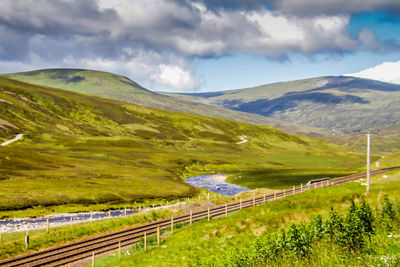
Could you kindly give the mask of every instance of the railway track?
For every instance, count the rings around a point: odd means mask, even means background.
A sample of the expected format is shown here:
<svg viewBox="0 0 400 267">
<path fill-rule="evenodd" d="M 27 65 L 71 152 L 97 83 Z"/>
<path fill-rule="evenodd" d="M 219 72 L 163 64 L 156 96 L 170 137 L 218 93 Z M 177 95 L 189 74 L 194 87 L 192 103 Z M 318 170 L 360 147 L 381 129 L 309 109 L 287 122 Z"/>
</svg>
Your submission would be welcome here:
<svg viewBox="0 0 400 267">
<path fill-rule="evenodd" d="M 366 177 L 366 172 L 352 175 L 319 182 L 306 186 L 294 187 L 290 189 L 259 197 L 254 197 L 250 199 L 242 200 L 231 203 L 218 206 L 213 208 L 158 221 L 139 226 L 129 228 L 112 233 L 102 235 L 34 252 L 7 259 L 0 261 L 0 266 L 64 266 L 84 260 L 90 259 L 94 254 L 99 255 L 109 253 L 138 243 L 146 236 L 155 235 L 159 236 L 161 230 L 168 229 L 172 231 L 175 224 L 190 223 L 207 218 L 209 220 L 214 217 L 223 216 L 230 212 L 250 207 L 280 198 L 299 193 L 312 189 L 338 185 Z M 400 167 L 387 168 L 371 171 L 371 176 L 378 175 L 396 169 L 400 169 Z"/>
</svg>

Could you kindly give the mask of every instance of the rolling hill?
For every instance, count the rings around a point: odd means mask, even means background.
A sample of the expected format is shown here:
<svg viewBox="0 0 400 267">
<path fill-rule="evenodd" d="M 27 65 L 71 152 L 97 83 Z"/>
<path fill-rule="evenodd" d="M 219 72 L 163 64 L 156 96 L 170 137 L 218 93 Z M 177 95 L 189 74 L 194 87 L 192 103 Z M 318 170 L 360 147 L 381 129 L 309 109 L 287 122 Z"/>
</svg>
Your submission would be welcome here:
<svg viewBox="0 0 400 267">
<path fill-rule="evenodd" d="M 271 125 L 284 131 L 312 136 L 316 137 L 326 135 L 323 130 L 311 127 L 302 126 L 269 118 L 255 114 L 242 112 L 188 101 L 154 92 L 146 89 L 126 77 L 110 73 L 92 70 L 72 69 L 45 69 L 36 71 L 8 74 L 3 76 L 30 83 L 57 88 L 70 91 L 93 95 L 116 100 L 175 111 L 189 113 L 234 120 L 261 125 Z"/>
<path fill-rule="evenodd" d="M 25 134 L 23 139 L 1 148 L 0 161 L 0 185 L 2 189 L 0 196 L 0 210 L 23 209 L 38 206 L 58 206 L 74 204 L 87 205 L 103 203 L 130 203 L 146 199 L 173 198 L 195 195 L 196 190 L 181 180 L 189 175 L 214 172 L 231 173 L 246 173 L 242 178 L 251 177 L 251 171 L 257 171 L 258 180 L 261 172 L 275 172 L 275 180 L 282 173 L 296 169 L 298 174 L 312 172 L 314 176 L 339 175 L 351 173 L 362 167 L 364 159 L 359 153 L 321 140 L 284 133 L 270 126 L 260 126 L 234 121 L 163 110 L 31 84 L 0 77 L 0 141 L 13 138 L 17 132 Z M 275 187 L 283 187 L 309 180 L 305 175 L 288 179 Z M 239 145 L 240 135 L 248 135 L 248 142 Z"/>
<path fill-rule="evenodd" d="M 324 129 L 335 133 L 339 132 L 350 133 L 356 130 L 384 127 L 400 123 L 400 85 L 386 83 L 373 80 L 342 76 L 336 77 L 328 76 L 325 77 L 269 84 L 246 89 L 192 94 L 174 94 L 172 95 L 190 101 L 227 108 L 234 110 L 257 114 L 280 120 Z"/>
</svg>

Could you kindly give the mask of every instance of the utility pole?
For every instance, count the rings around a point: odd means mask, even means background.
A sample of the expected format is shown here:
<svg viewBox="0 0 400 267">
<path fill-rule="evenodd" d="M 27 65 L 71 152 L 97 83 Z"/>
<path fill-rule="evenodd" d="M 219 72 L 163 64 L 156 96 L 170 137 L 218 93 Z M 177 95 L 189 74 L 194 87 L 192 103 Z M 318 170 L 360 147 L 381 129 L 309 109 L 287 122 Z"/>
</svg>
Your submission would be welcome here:
<svg viewBox="0 0 400 267">
<path fill-rule="evenodd" d="M 367 135 L 367 192 L 369 192 L 370 188 L 370 138 L 372 134 L 370 133 L 365 134 Z"/>
</svg>

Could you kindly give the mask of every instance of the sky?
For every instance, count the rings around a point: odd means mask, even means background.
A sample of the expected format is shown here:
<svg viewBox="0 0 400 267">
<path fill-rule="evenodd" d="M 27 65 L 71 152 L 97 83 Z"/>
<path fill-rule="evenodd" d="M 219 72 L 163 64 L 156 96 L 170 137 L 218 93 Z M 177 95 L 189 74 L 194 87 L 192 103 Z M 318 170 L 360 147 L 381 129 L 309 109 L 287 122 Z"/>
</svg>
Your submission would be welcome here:
<svg viewBox="0 0 400 267">
<path fill-rule="evenodd" d="M 48 68 L 76 68 L 102 70 L 126 76 L 152 91 L 201 92 L 244 88 L 276 82 L 330 75 L 348 75 L 396 83 L 400 83 L 400 0 L 392 0 L 201 0 L 195 1 L 172 0 L 0 0 L 0 74 Z"/>
</svg>

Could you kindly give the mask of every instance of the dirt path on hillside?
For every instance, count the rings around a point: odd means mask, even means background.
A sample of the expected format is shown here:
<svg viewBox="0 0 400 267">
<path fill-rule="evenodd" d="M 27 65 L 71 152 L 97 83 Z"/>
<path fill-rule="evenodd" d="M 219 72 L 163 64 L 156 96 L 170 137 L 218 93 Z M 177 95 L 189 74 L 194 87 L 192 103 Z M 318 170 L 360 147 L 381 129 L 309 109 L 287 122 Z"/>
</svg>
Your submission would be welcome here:
<svg viewBox="0 0 400 267">
<path fill-rule="evenodd" d="M 1 146 L 5 146 L 9 145 L 9 144 L 19 140 L 22 139 L 22 138 L 24 134 L 17 134 L 15 138 L 12 139 L 2 143 Z"/>
</svg>

